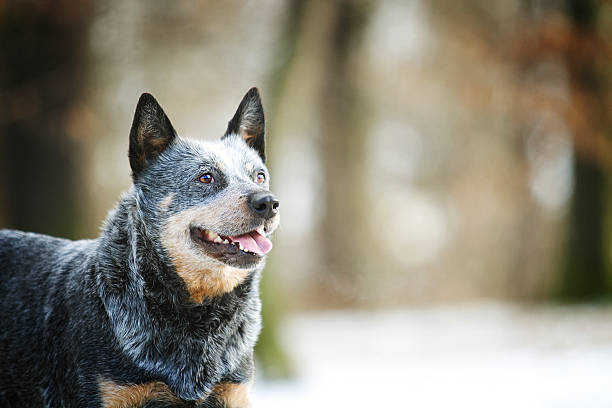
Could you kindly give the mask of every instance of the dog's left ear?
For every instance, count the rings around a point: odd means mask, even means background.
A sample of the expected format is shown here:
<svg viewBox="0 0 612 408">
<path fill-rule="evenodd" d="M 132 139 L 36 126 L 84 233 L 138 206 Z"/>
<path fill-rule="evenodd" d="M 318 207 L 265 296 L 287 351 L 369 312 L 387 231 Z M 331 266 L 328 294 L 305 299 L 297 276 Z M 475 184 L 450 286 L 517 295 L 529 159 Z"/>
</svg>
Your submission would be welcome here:
<svg viewBox="0 0 612 408">
<path fill-rule="evenodd" d="M 129 159 L 132 170 L 132 175 L 135 182 L 139 174 L 143 170 L 165 150 L 176 139 L 176 133 L 170 121 L 161 107 L 153 96 L 147 93 L 143 93 L 138 102 L 135 113 L 129 139 Z"/>
<path fill-rule="evenodd" d="M 259 92 L 257 88 L 253 87 L 247 93 L 242 100 L 235 114 L 228 124 L 228 127 L 223 138 L 233 134 L 241 136 L 246 143 L 252 148 L 257 151 L 262 160 L 265 162 L 265 122 L 263 109 Z"/>
</svg>

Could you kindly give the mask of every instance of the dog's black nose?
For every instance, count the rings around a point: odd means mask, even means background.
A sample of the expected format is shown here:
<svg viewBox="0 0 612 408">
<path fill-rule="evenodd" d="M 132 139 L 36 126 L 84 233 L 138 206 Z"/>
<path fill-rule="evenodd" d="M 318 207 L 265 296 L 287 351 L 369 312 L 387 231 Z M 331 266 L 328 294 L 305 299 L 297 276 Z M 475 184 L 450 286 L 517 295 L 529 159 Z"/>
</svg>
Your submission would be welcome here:
<svg viewBox="0 0 612 408">
<path fill-rule="evenodd" d="M 278 213 L 279 203 L 278 199 L 273 195 L 268 192 L 264 191 L 253 193 L 249 198 L 249 204 L 252 210 L 258 215 L 263 217 L 267 219 L 271 218 Z"/>
</svg>

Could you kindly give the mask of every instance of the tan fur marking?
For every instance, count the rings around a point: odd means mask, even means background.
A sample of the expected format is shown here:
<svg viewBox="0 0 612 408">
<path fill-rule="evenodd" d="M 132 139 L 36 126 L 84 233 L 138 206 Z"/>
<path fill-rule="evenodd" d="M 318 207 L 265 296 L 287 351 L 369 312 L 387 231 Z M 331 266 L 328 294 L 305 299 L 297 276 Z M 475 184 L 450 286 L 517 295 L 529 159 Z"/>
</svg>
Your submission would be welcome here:
<svg viewBox="0 0 612 408">
<path fill-rule="evenodd" d="M 99 380 L 98 387 L 103 408 L 136 408 L 153 399 L 174 402 L 179 400 L 169 389 L 166 384 L 159 382 L 152 382 L 141 384 L 120 385 L 108 380 Z"/>
<path fill-rule="evenodd" d="M 212 297 L 231 291 L 247 277 L 249 271 L 224 265 L 208 257 L 204 253 L 190 237 L 190 226 L 206 222 L 206 227 L 214 231 L 232 219 L 236 218 L 236 214 L 244 210 L 238 200 L 231 200 L 229 196 L 227 199 L 221 198 L 211 205 L 189 209 L 171 216 L 161 233 L 161 242 L 171 258 L 178 274 L 185 282 L 192 301 L 201 303 L 205 296 Z"/>
<path fill-rule="evenodd" d="M 163 199 L 160 203 L 159 205 L 160 209 L 165 210 L 167 210 L 174 197 L 174 193 L 171 193 Z"/>
<path fill-rule="evenodd" d="M 155 152 L 160 153 L 167 147 L 168 143 L 168 139 L 167 139 L 163 137 L 156 137 L 152 138 L 149 138 L 147 141 L 150 148 L 154 149 Z"/>
<path fill-rule="evenodd" d="M 144 140 L 144 133 L 145 129 L 142 123 L 140 123 L 138 127 L 137 134 L 137 138 L 138 144 L 142 145 Z"/>
<path fill-rule="evenodd" d="M 223 407 L 232 408 L 246 408 L 250 407 L 250 390 L 252 385 L 252 381 L 247 383 L 224 383 L 218 384 L 213 388 L 213 392 L 217 397 L 219 401 L 223 404 Z"/>
<path fill-rule="evenodd" d="M 241 134 L 241 136 L 245 142 L 250 145 L 251 141 L 251 139 L 255 138 L 256 135 L 247 133 L 248 132 L 242 131 Z"/>
</svg>

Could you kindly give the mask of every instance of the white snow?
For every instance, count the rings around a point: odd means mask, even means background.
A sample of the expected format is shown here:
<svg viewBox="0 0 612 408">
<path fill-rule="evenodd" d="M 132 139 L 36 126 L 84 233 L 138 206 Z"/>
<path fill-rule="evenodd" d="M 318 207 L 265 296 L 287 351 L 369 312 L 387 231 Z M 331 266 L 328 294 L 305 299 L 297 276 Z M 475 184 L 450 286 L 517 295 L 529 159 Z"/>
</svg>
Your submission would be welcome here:
<svg viewBox="0 0 612 408">
<path fill-rule="evenodd" d="M 529 307 L 498 303 L 479 303 L 468 305 L 386 311 L 358 311 L 324 312 L 291 316 L 283 327 L 283 341 L 290 355 L 296 371 L 296 378 L 283 382 L 272 382 L 259 378 L 254 391 L 254 407 L 281 407 L 464 407 L 529 408 L 612 407 L 612 308 L 582 307 Z"/>
</svg>

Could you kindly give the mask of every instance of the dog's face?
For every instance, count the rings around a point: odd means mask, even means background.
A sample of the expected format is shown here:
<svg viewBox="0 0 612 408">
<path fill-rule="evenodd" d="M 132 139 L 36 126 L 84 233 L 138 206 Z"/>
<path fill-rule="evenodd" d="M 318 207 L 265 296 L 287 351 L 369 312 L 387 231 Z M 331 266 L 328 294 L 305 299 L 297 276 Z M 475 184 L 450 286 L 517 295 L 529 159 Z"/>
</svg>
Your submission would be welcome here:
<svg viewBox="0 0 612 408">
<path fill-rule="evenodd" d="M 269 190 L 269 174 L 265 165 L 264 116 L 258 92 L 254 87 L 244 98 L 223 137 L 215 142 L 207 142 L 179 139 L 162 109 L 151 95 L 144 94 L 138 104 L 130 137 L 130 159 L 135 187 L 139 198 L 139 207 L 148 228 L 155 233 L 179 274 L 186 282 L 193 299 L 198 301 L 204 295 L 215 295 L 228 291 L 243 279 L 249 271 L 259 266 L 272 247 L 269 237 L 279 224 L 279 202 Z"/>
</svg>

